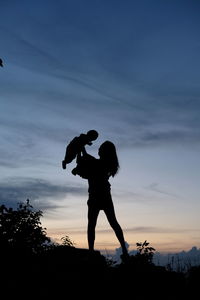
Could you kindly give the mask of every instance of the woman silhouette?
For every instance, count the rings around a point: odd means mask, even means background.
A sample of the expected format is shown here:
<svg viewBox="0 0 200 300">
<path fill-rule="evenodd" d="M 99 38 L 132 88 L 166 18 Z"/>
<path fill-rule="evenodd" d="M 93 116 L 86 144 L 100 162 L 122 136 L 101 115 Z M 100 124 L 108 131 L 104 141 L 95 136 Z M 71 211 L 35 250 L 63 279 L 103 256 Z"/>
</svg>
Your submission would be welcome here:
<svg viewBox="0 0 200 300">
<path fill-rule="evenodd" d="M 123 232 L 116 218 L 112 199 L 111 194 L 111 190 L 109 180 L 110 175 L 113 177 L 117 174 L 119 167 L 118 159 L 115 146 L 111 141 L 105 141 L 100 147 L 98 152 L 99 156 L 99 160 L 90 155 L 84 149 L 81 156 L 80 154 L 77 159 L 77 167 L 71 172 L 75 175 L 77 174 L 83 178 L 88 179 L 88 183 L 89 187 L 88 192 L 89 192 L 88 207 L 88 224 L 87 233 L 89 250 L 94 251 L 95 233 L 95 229 L 99 212 L 103 210 L 105 213 L 109 223 L 115 232 L 116 236 L 120 243 L 122 250 L 122 258 L 128 257 L 128 254 L 124 239 Z"/>
</svg>

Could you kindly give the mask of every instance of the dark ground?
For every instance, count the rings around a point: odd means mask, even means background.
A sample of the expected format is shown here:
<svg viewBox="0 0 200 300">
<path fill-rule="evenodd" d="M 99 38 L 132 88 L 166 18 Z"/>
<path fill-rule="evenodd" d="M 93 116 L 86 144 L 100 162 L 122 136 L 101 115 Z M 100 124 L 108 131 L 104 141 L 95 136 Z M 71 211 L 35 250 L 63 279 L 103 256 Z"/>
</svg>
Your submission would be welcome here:
<svg viewBox="0 0 200 300">
<path fill-rule="evenodd" d="M 116 266 L 111 264 L 108 260 L 97 251 L 91 255 L 87 249 L 80 249 L 73 247 L 60 246 L 36 255 L 19 252 L 1 254 L 1 295 L 0 299 L 11 299 L 15 298 L 24 299 L 46 299 L 50 298 L 63 299 L 74 298 L 83 299 L 108 298 L 139 299 L 192 299 L 196 293 L 199 294 L 198 287 L 200 283 L 200 267 L 193 268 L 186 274 L 166 270 L 164 267 L 155 266 L 154 264 L 145 264 L 137 260 L 133 256 L 126 261 Z"/>
</svg>

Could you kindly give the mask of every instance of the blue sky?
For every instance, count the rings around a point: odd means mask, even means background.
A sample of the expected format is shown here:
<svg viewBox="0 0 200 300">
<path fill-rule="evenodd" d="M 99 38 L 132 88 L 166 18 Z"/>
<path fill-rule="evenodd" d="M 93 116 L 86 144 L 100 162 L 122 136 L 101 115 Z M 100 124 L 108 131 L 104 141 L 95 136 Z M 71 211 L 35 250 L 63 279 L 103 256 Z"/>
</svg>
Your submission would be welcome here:
<svg viewBox="0 0 200 300">
<path fill-rule="evenodd" d="M 0 71 L 0 202 L 12 205 L 29 198 L 34 206 L 43 210 L 44 216 L 42 221 L 51 237 L 58 241 L 64 235 L 68 234 L 78 247 L 87 247 L 86 235 L 87 215 L 87 181 L 73 176 L 70 171 L 76 163 L 72 163 L 66 171 L 60 169 L 66 145 L 74 136 L 95 128 L 100 134 L 92 147 L 87 148 L 88 152 L 97 157 L 97 150 L 103 141 L 110 140 L 114 142 L 117 148 L 121 168 L 119 174 L 111 181 L 116 213 L 130 247 L 134 248 L 136 242 L 147 240 L 156 248 L 162 251 L 187 250 L 194 246 L 200 247 L 199 194 L 200 141 L 199 96 L 200 61 L 199 56 L 200 43 L 199 32 L 200 24 L 199 15 L 200 3 L 194 0 L 182 1 L 103 1 L 60 1 L 43 0 L 25 1 L 1 1 L 0 32 L 1 36 L 0 55 L 4 62 L 4 67 Z M 102 212 L 97 225 L 96 247 L 100 249 L 116 249 L 118 243 Z"/>
</svg>

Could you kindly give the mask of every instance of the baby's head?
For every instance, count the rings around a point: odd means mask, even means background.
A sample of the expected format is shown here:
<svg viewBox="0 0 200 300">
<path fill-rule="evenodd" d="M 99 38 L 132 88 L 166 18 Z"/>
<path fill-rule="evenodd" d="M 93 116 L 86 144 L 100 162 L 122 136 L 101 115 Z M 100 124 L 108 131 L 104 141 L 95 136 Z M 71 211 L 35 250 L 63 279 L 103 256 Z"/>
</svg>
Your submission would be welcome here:
<svg viewBox="0 0 200 300">
<path fill-rule="evenodd" d="M 96 140 L 98 136 L 98 132 L 95 130 L 89 130 L 86 135 L 87 135 L 88 139 L 91 141 Z"/>
</svg>

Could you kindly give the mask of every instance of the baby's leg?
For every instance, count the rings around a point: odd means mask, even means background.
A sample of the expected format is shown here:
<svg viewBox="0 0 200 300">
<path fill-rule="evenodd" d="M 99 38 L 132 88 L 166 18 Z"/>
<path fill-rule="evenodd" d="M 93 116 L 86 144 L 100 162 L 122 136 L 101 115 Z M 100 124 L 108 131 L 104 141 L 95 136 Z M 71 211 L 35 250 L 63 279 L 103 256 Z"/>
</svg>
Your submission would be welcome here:
<svg viewBox="0 0 200 300">
<path fill-rule="evenodd" d="M 74 151 L 72 151 L 72 149 L 68 147 L 66 149 L 65 157 L 63 161 L 62 160 L 62 165 L 63 169 L 66 169 L 66 165 L 72 162 L 76 157 L 77 153 Z"/>
</svg>

